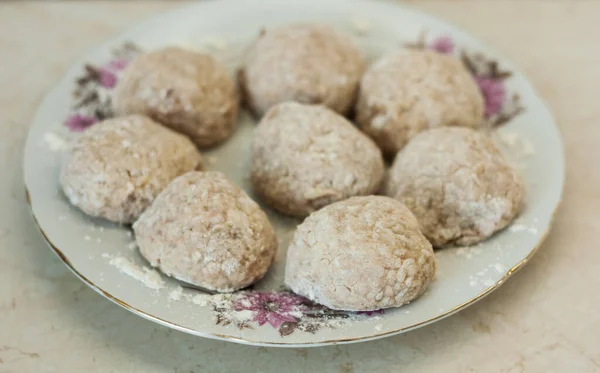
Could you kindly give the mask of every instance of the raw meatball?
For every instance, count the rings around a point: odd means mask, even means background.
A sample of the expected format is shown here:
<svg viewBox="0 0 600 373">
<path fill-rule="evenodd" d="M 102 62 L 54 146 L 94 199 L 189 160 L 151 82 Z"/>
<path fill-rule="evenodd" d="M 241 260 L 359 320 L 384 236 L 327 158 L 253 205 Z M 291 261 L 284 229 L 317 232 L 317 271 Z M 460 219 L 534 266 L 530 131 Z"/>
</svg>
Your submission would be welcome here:
<svg viewBox="0 0 600 373">
<path fill-rule="evenodd" d="M 256 114 L 262 115 L 271 107 L 278 103 L 286 101 L 296 101 L 309 104 L 322 104 L 342 114 L 346 114 L 353 104 L 360 78 L 365 68 L 365 63 L 362 55 L 348 37 L 325 25 L 297 23 L 269 30 L 262 34 L 253 46 L 240 73 L 240 82 L 245 93 L 247 103 Z"/>
<path fill-rule="evenodd" d="M 435 256 L 431 245 L 421 233 L 417 221 L 408 208 L 396 200 L 381 196 L 352 197 L 328 206 L 310 215 L 298 228 L 288 249 L 285 282 L 295 292 L 329 308 L 356 311 L 363 311 L 400 306 L 413 300 L 423 293 L 434 276 L 436 268 Z"/>
<path fill-rule="evenodd" d="M 361 81 L 359 96 L 356 109 L 356 119 L 361 129 L 376 141 L 386 156 L 393 156 L 412 138 L 422 131 L 432 127 L 451 126 L 478 127 L 484 119 L 484 102 L 476 82 L 463 65 L 461 61 L 453 57 L 430 51 L 398 52 L 382 57 L 366 72 Z"/>
<path fill-rule="evenodd" d="M 238 109 L 238 100 L 234 82 L 225 68 L 221 66 L 210 56 L 173 47 L 139 55 L 127 67 L 115 90 L 114 101 L 115 110 L 119 115 L 132 114 L 144 114 L 180 133 L 187 135 L 198 147 L 210 147 L 227 139 L 233 132 Z"/>
<path fill-rule="evenodd" d="M 288 102 L 273 107 L 262 119 L 255 131 L 252 147 L 252 165 L 251 176 L 253 185 L 256 191 L 269 205 L 286 214 L 302 217 L 326 205 L 352 196 L 372 194 L 378 191 L 384 174 L 384 165 L 381 153 L 373 141 L 364 135 L 343 117 L 323 106 L 317 106 Z"/>
<path fill-rule="evenodd" d="M 150 204 L 162 189 L 174 178 L 184 173 L 201 167 L 202 163 L 201 156 L 194 145 L 185 137 L 166 128 L 146 117 L 136 115 L 106 120 L 91 127 L 75 140 L 63 163 L 60 178 L 61 187 L 71 203 L 90 216 L 103 218 L 120 223 L 132 223 Z"/>
<path fill-rule="evenodd" d="M 389 174 L 389 179 L 386 186 L 386 194 L 403 202 L 416 216 L 425 235 L 435 247 L 439 247 L 448 244 L 468 245 L 483 240 L 509 224 L 522 209 L 524 192 L 523 182 L 513 169 L 506 163 L 502 155 L 489 137 L 472 129 L 453 127 L 445 127 L 427 131 L 417 136 L 397 155 Z"/>
<path fill-rule="evenodd" d="M 156 199 L 133 226 L 141 254 L 154 266 L 159 268 L 163 273 L 183 281 L 209 290 L 228 292 L 246 287 L 263 277 L 274 258 L 277 248 L 277 241 L 274 231 L 265 214 L 242 190 L 233 184 L 220 172 L 191 172 L 175 179 Z"/>
</svg>

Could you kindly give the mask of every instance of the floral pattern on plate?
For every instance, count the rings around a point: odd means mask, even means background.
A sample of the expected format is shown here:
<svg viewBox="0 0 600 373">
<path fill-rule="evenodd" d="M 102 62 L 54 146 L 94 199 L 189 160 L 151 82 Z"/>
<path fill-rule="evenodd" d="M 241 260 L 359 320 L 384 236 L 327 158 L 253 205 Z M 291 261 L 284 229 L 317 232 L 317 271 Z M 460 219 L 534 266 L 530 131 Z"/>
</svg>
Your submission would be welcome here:
<svg viewBox="0 0 600 373">
<path fill-rule="evenodd" d="M 342 326 L 345 320 L 365 319 L 383 314 L 385 310 L 380 310 L 364 312 L 351 312 L 335 310 L 315 303 L 303 297 L 287 291 L 270 292 L 256 291 L 243 291 L 232 294 L 203 295 L 206 299 L 206 305 L 211 305 L 214 312 L 214 320 L 216 324 L 226 326 L 233 325 L 241 329 L 252 329 L 257 326 L 268 325 L 277 330 L 282 337 L 288 336 L 296 331 L 301 331 L 315 334 L 320 328 L 336 328 Z"/>
</svg>

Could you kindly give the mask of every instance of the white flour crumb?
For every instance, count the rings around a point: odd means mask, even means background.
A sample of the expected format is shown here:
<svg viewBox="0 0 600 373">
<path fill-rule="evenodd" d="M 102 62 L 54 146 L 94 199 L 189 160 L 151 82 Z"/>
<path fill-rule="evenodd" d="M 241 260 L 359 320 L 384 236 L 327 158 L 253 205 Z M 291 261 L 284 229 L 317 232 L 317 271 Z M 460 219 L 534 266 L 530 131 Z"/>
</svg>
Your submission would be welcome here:
<svg viewBox="0 0 600 373">
<path fill-rule="evenodd" d="M 111 259 L 110 264 L 115 266 L 121 272 L 141 282 L 149 288 L 156 290 L 163 288 L 165 284 L 160 274 L 156 270 L 146 267 L 140 267 L 135 264 L 126 258 L 119 256 Z"/>
<path fill-rule="evenodd" d="M 192 302 L 197 305 L 203 306 L 207 306 L 210 302 L 211 298 L 211 296 L 207 294 L 197 294 L 192 298 Z"/>
<path fill-rule="evenodd" d="M 132 232 L 128 230 L 129 231 L 126 231 L 127 238 L 128 237 L 132 237 Z"/>
<path fill-rule="evenodd" d="M 213 36 L 208 36 L 204 38 L 203 42 L 205 46 L 211 49 L 218 51 L 222 51 L 226 49 L 227 47 L 227 41 L 221 38 L 220 38 Z"/>
<path fill-rule="evenodd" d="M 96 242 L 101 243 L 102 242 L 101 238 L 97 238 L 96 241 Z"/>
<path fill-rule="evenodd" d="M 182 298 L 183 293 L 183 289 L 181 286 L 177 285 L 177 287 L 169 293 L 169 297 L 168 298 L 169 300 L 178 301 Z"/>
<path fill-rule="evenodd" d="M 383 324 L 378 324 L 377 325 L 376 324 L 374 328 L 376 331 L 380 331 L 383 327 Z"/>
<path fill-rule="evenodd" d="M 100 227 L 99 230 L 100 232 L 104 232 L 104 227 Z"/>
<path fill-rule="evenodd" d="M 470 286 L 474 287 L 478 285 L 478 282 L 473 280 L 471 281 L 470 282 Z"/>
<path fill-rule="evenodd" d="M 250 310 L 244 310 L 240 311 L 233 311 L 227 314 L 233 320 L 239 322 L 247 321 L 252 319 L 254 312 Z"/>
<path fill-rule="evenodd" d="M 481 253 L 482 251 L 481 247 L 475 246 L 469 246 L 465 247 L 457 247 L 455 251 L 456 256 L 467 257 L 465 258 L 470 259 L 474 256 L 472 255 L 477 255 Z"/>
<path fill-rule="evenodd" d="M 504 130 L 495 132 L 495 137 L 500 144 L 501 145 L 510 150 L 510 155 L 513 157 L 522 158 L 529 157 L 535 154 L 535 150 L 532 142 L 528 139 L 516 133 L 508 132 Z"/>
<path fill-rule="evenodd" d="M 58 217 L 59 222 L 60 221 L 62 221 L 66 220 L 66 216 L 62 215 Z"/>
<path fill-rule="evenodd" d="M 518 232 L 527 230 L 528 227 L 524 225 L 520 224 L 513 224 L 509 227 L 509 231 L 514 232 Z"/>
<path fill-rule="evenodd" d="M 483 283 L 484 285 L 489 287 L 490 286 L 494 285 L 495 283 L 494 281 L 490 279 L 485 279 Z"/>
<path fill-rule="evenodd" d="M 103 253 L 101 254 L 102 258 L 110 258 L 110 254 L 109 254 L 105 252 L 106 253 Z"/>
<path fill-rule="evenodd" d="M 131 241 L 133 242 L 128 243 L 127 248 L 130 250 L 134 250 L 138 247 L 136 242 L 135 241 Z"/>
<path fill-rule="evenodd" d="M 497 264 L 493 264 L 492 266 L 497 272 L 501 274 L 505 272 L 506 268 L 500 263 L 495 263 Z"/>
<path fill-rule="evenodd" d="M 85 236 L 84 237 L 85 242 L 86 241 L 90 241 L 91 239 L 91 237 L 87 235 Z"/>
<path fill-rule="evenodd" d="M 525 232 L 523 231 L 536 235 L 538 232 L 537 228 L 523 224 L 515 224 L 517 223 L 510 225 L 509 230 L 511 232 Z"/>
<path fill-rule="evenodd" d="M 372 29 L 370 21 L 366 19 L 362 18 L 356 18 L 352 20 L 352 27 L 354 32 L 358 35 L 364 35 L 368 34 L 371 30 Z"/>
<path fill-rule="evenodd" d="M 46 132 L 44 135 L 43 139 L 49 149 L 50 150 L 54 152 L 63 151 L 68 149 L 69 147 L 68 142 L 63 139 L 63 138 L 52 132 Z"/>
</svg>

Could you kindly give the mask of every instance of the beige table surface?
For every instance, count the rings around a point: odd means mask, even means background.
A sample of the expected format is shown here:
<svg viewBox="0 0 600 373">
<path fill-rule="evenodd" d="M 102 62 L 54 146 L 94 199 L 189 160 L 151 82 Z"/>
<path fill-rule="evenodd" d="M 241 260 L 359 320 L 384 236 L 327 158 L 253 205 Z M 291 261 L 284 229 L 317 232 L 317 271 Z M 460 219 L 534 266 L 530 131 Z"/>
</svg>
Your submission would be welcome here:
<svg viewBox="0 0 600 373">
<path fill-rule="evenodd" d="M 410 3 L 455 23 L 484 40 L 519 66 L 531 79 L 558 118 L 567 148 L 567 181 L 563 204 L 548 240 L 528 266 L 490 296 L 461 313 L 430 326 L 402 335 L 368 343 L 309 349 L 259 348 L 209 340 L 173 331 L 140 318 L 102 298 L 79 281 L 49 251 L 35 228 L 23 197 L 21 161 L 23 145 L 31 117 L 40 100 L 79 55 L 138 20 L 177 6 L 175 2 L 143 1 L 117 2 L 0 2 L 0 372 L 265 372 L 327 371 L 340 372 L 600 372 L 600 234 L 600 74 L 600 1 L 536 0 L 427 0 Z"/>
</svg>

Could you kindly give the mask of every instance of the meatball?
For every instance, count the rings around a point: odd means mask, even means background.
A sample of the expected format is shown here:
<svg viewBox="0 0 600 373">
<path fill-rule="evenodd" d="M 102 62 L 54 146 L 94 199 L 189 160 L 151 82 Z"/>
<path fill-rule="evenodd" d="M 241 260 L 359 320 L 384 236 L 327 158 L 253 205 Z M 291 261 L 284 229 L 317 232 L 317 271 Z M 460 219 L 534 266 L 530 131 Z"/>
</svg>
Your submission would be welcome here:
<svg viewBox="0 0 600 373">
<path fill-rule="evenodd" d="M 252 47 L 240 72 L 240 81 L 247 103 L 254 112 L 261 116 L 272 106 L 285 101 L 296 101 L 308 104 L 322 104 L 342 114 L 347 113 L 353 105 L 359 81 L 365 67 L 363 56 L 348 37 L 325 25 L 317 24 L 297 23 L 269 30 L 262 34 Z"/>
<path fill-rule="evenodd" d="M 471 129 L 455 127 L 444 127 L 430 130 L 422 133 L 413 139 L 405 148 L 398 153 L 390 170 L 386 186 L 386 194 L 403 202 L 416 216 L 423 232 L 433 245 L 438 247 L 450 244 L 467 245 L 476 243 L 485 239 L 506 226 L 517 216 L 523 207 L 524 188 L 522 180 L 517 174 L 505 161 L 501 153 L 487 135 Z"/>
<path fill-rule="evenodd" d="M 367 196 L 352 198 L 332 204 L 310 215 L 298 228 L 288 249 L 285 278 L 285 282 L 295 292 L 329 308 L 354 311 L 365 311 L 400 306 L 413 300 L 423 293 L 434 276 L 436 269 L 436 259 L 431 245 L 421 233 L 417 221 L 408 208 L 398 201 L 384 196 Z"/>
<path fill-rule="evenodd" d="M 117 85 L 114 95 L 114 108 L 118 115 L 135 114 L 144 114 L 178 132 L 185 134 L 198 146 L 202 148 L 213 146 L 225 140 L 233 133 L 239 104 L 234 82 L 227 71 L 210 56 L 174 47 L 170 47 L 137 56 L 127 67 Z"/>
<path fill-rule="evenodd" d="M 153 266 L 158 268 L 164 273 L 175 278 L 206 289 L 221 292 L 229 292 L 249 286 L 263 277 L 273 260 L 277 249 L 277 239 L 265 212 L 239 188 L 233 184 L 220 172 L 191 172 L 177 178 L 167 186 L 133 226 L 137 242 L 141 253 Z"/>
<path fill-rule="evenodd" d="M 384 174 L 384 162 L 380 151 L 370 138 L 364 135 L 343 117 L 323 106 L 310 105 L 288 102 L 273 107 L 262 119 L 255 131 L 252 147 L 252 161 L 251 178 L 255 191 L 271 206 L 285 214 L 302 217 L 328 204 L 354 196 L 371 194 L 378 191 Z"/>
<path fill-rule="evenodd" d="M 103 218 L 120 223 L 132 223 L 150 204 L 158 194 L 172 179 L 186 172 L 200 168 L 202 164 L 201 155 L 189 139 L 166 128 L 144 116 L 133 115 L 103 121 L 89 128 L 75 140 L 63 163 L 60 178 L 61 187 L 71 203 L 90 216 Z"/>
<path fill-rule="evenodd" d="M 372 65 L 361 80 L 356 110 L 356 120 L 360 128 L 375 140 L 386 156 L 393 156 L 408 143 L 410 139 L 426 129 L 441 126 L 460 126 L 476 128 L 484 121 L 484 101 L 476 82 L 460 61 L 454 57 L 430 51 L 393 52 L 381 58 Z"/>
</svg>

